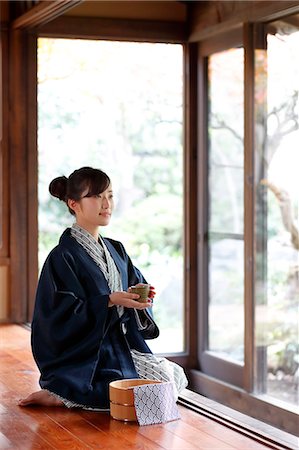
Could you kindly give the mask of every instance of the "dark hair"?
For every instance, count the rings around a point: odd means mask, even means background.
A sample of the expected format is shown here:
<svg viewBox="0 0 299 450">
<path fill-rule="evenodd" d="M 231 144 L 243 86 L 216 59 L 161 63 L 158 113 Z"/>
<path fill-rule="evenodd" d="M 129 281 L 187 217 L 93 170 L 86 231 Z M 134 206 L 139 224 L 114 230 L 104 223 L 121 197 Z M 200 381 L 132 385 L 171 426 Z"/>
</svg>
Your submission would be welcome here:
<svg viewBox="0 0 299 450">
<path fill-rule="evenodd" d="M 49 191 L 51 195 L 66 203 L 70 199 L 78 201 L 82 198 L 82 194 L 88 189 L 88 192 L 84 195 L 87 197 L 99 194 L 106 190 L 110 183 L 110 179 L 106 173 L 99 169 L 95 169 L 90 167 L 83 167 L 74 171 L 69 177 L 61 176 L 52 180 L 49 186 Z M 74 215 L 75 214 L 73 210 L 69 208 L 70 213 Z"/>
</svg>

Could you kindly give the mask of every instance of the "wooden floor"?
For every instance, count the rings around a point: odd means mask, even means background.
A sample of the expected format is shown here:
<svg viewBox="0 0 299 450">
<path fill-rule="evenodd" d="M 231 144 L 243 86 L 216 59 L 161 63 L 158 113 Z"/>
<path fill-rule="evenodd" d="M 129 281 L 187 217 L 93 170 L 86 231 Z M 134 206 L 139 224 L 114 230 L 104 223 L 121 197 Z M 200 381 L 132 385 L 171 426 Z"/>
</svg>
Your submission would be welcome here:
<svg viewBox="0 0 299 450">
<path fill-rule="evenodd" d="M 69 410 L 62 408 L 31 407 L 23 408 L 17 406 L 18 399 L 39 388 L 38 383 L 39 375 L 31 354 L 30 345 L 30 332 L 25 328 L 15 325 L 0 325 L 0 449 L 11 449 L 15 450 L 40 449 L 44 450 L 51 449 L 115 449 L 119 450 L 132 449 L 146 450 L 165 449 L 180 449 L 184 450 L 193 449 L 236 449 L 240 450 L 259 449 L 269 449 L 257 442 L 182 406 L 179 406 L 181 419 L 161 425 L 139 426 L 135 423 L 124 423 L 110 418 L 108 413 L 85 412 L 78 410 Z"/>
</svg>

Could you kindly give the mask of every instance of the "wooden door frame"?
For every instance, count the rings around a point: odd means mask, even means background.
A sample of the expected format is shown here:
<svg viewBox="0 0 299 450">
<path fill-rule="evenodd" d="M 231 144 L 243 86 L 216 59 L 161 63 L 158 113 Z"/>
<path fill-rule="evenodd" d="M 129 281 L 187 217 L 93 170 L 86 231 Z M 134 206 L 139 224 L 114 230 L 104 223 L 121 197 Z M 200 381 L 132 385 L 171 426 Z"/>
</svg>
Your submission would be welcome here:
<svg viewBox="0 0 299 450">
<path fill-rule="evenodd" d="M 197 223 L 196 219 L 197 201 L 196 189 L 197 175 L 196 155 L 197 145 L 196 113 L 197 103 L 196 99 L 197 77 L 197 45 L 189 44 L 182 42 L 177 42 L 183 46 L 184 56 L 183 74 L 184 78 L 183 111 L 184 116 L 183 123 L 183 149 L 184 191 L 183 193 L 184 199 L 183 203 L 184 207 L 184 234 L 183 238 L 184 246 L 184 300 L 185 304 L 184 311 L 184 329 L 185 351 L 178 353 L 168 353 L 164 355 L 170 359 L 185 367 L 195 367 L 197 364 L 197 345 L 196 318 L 197 312 L 196 301 L 197 269 L 196 260 L 197 256 L 196 249 L 196 231 Z M 86 26 L 84 26 L 83 31 L 78 30 L 77 36 L 86 39 L 94 39 L 95 36 L 90 37 L 90 29 L 85 35 Z M 154 39 L 152 34 L 151 42 L 164 42 L 163 38 L 159 38 L 160 28 L 159 22 Z M 127 35 L 127 30 L 123 28 L 124 34 L 121 35 L 121 40 L 131 42 L 130 38 Z M 169 41 L 174 42 L 178 40 L 176 28 L 175 26 L 171 40 Z M 37 204 L 33 203 L 38 194 L 32 197 L 32 209 L 37 211 Z M 44 29 L 40 31 L 38 36 L 47 37 Z M 139 38 L 139 42 L 149 42 L 146 38 L 142 39 L 140 33 Z M 37 160 L 32 157 L 33 163 L 36 167 L 35 172 L 37 172 Z M 31 285 L 36 285 L 36 279 L 33 278 Z M 54 30 L 55 38 L 59 38 Z M 69 31 L 66 31 L 67 36 L 69 37 Z M 64 34 L 59 37 L 66 37 Z M 100 39 L 99 34 L 96 39 Z M 38 232 L 36 228 L 36 237 Z M 34 242 L 32 246 L 34 249 Z"/>
<path fill-rule="evenodd" d="M 85 18 L 79 20 L 66 17 L 57 18 L 57 8 L 52 8 L 56 20 L 50 21 L 49 11 L 40 16 L 42 21 L 38 24 L 35 16 L 29 12 L 13 21 L 10 32 L 10 51 L 12 55 L 10 70 L 10 100 L 12 107 L 10 141 L 10 154 L 11 204 L 22 204 L 21 208 L 11 208 L 10 227 L 11 244 L 10 248 L 11 260 L 11 322 L 30 322 L 33 313 L 35 293 L 38 276 L 38 200 L 37 109 L 37 37 L 60 37 L 94 39 L 102 39 L 132 41 L 132 31 L 134 40 L 146 42 L 165 42 L 179 43 L 185 46 L 184 73 L 190 74 L 189 66 L 197 67 L 194 63 L 194 51 L 187 51 L 185 24 L 170 23 L 164 28 L 165 23 L 160 21 L 133 21 L 135 25 L 132 29 L 132 21 L 118 19 L 116 28 L 114 21 L 107 22 L 103 33 L 94 30 L 104 30 L 99 26 L 104 19 L 94 18 L 95 28 L 90 29 L 90 19 Z M 196 157 L 196 127 L 190 124 L 189 117 L 196 117 L 196 104 L 189 83 L 185 90 L 184 97 L 188 102 L 188 109 L 184 111 L 184 123 L 187 123 L 187 130 L 184 134 L 184 168 L 187 174 L 184 187 L 185 196 L 184 207 L 186 216 L 193 215 L 194 221 L 187 220 L 187 230 L 184 238 L 185 248 L 192 249 L 197 247 L 191 243 L 196 235 L 196 195 L 189 197 L 190 190 L 196 193 L 196 164 L 190 161 L 191 152 L 193 161 Z M 184 269 L 186 305 L 185 330 L 186 353 L 168 356 L 185 366 L 194 367 L 197 352 L 196 321 L 189 325 L 189 316 L 196 318 L 196 302 L 188 300 L 196 296 L 196 251 L 186 249 L 185 258 L 189 261 Z M 196 76 L 193 71 L 191 77 L 193 81 L 193 88 L 196 89 Z M 190 363 L 190 351 L 193 356 L 193 364 Z M 194 186 L 190 189 L 190 180 L 192 178 Z M 70 23 L 75 24 L 75 28 L 69 28 Z M 18 122 L 13 121 L 13 117 L 18 117 Z M 189 144 L 190 136 L 194 136 Z M 18 180 L 17 184 L 12 180 Z"/>
</svg>

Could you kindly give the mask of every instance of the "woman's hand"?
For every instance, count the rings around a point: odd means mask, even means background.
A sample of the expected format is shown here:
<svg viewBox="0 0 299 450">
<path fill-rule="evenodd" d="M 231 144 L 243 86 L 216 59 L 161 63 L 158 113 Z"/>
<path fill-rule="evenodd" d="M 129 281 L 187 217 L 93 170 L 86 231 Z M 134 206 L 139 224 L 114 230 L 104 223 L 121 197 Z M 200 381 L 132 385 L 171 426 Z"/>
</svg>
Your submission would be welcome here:
<svg viewBox="0 0 299 450">
<path fill-rule="evenodd" d="M 116 305 L 124 306 L 125 307 L 129 308 L 144 309 L 152 306 L 152 302 L 151 298 L 148 298 L 147 302 L 142 303 L 137 301 L 139 297 L 139 295 L 128 292 L 122 291 L 118 291 L 111 293 L 109 296 L 109 302 L 108 306 L 110 307 Z"/>
<path fill-rule="evenodd" d="M 154 287 L 150 285 L 150 288 L 148 296 L 149 299 L 153 300 L 156 294 L 155 289 Z M 139 283 L 135 285 L 136 287 L 140 286 L 144 286 L 144 284 L 143 283 Z M 131 292 L 131 287 L 129 287 L 128 290 L 128 292 Z"/>
</svg>

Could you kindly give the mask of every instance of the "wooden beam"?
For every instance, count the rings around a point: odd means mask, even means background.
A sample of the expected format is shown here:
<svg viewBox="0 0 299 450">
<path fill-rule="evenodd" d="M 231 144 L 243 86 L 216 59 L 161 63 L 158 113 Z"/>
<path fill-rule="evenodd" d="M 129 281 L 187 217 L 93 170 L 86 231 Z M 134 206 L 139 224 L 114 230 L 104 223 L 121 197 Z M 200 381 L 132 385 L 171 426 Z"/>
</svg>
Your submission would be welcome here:
<svg viewBox="0 0 299 450">
<path fill-rule="evenodd" d="M 62 37 L 69 38 L 92 39 L 123 40 L 137 41 L 181 43 L 186 42 L 187 34 L 186 24 L 182 22 L 159 21 L 153 20 L 117 19 L 86 17 L 60 17 L 50 23 L 45 24 L 39 31 L 39 36 L 57 38 Z"/>
<path fill-rule="evenodd" d="M 81 0 L 56 0 L 52 1 L 43 1 L 39 3 L 17 18 L 12 22 L 12 28 L 15 29 L 27 28 L 27 29 L 40 26 L 56 18 L 65 12 L 69 9 L 74 7 L 83 1 Z"/>
</svg>

